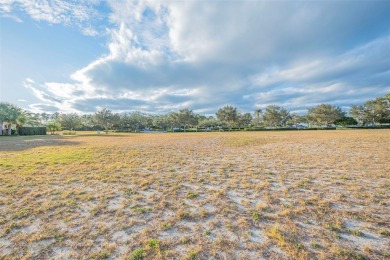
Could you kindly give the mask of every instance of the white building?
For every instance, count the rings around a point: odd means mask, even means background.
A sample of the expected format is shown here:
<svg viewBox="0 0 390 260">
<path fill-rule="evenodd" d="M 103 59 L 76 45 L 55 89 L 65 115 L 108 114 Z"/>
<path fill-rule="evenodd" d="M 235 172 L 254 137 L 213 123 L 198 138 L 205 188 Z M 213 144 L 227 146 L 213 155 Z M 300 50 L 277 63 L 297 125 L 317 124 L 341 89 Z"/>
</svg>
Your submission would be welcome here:
<svg viewBox="0 0 390 260">
<path fill-rule="evenodd" d="M 11 135 L 11 129 L 12 128 L 8 129 L 8 125 L 4 122 L 0 122 L 0 136 L 3 135 Z"/>
</svg>

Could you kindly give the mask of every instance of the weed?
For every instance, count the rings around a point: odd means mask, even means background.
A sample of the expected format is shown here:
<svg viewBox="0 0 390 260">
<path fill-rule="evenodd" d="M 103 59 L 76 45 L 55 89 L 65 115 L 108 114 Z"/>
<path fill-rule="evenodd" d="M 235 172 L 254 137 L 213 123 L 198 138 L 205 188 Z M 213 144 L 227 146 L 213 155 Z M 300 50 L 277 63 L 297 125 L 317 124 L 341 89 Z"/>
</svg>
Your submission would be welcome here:
<svg viewBox="0 0 390 260">
<path fill-rule="evenodd" d="M 310 246 L 315 249 L 321 248 L 320 247 L 320 245 L 316 243 L 311 243 Z"/>
<path fill-rule="evenodd" d="M 260 220 L 261 216 L 261 214 L 257 211 L 252 211 L 251 216 L 253 220 L 254 221 L 256 222 Z"/>
<path fill-rule="evenodd" d="M 187 195 L 188 200 L 189 199 L 193 199 L 198 197 L 199 195 L 196 193 L 189 192 Z"/>
<path fill-rule="evenodd" d="M 362 254 L 355 252 L 346 250 L 342 250 L 338 252 L 338 256 L 341 258 L 354 259 L 358 260 L 362 260 L 366 259 Z"/>
<path fill-rule="evenodd" d="M 158 247 L 160 242 L 159 241 L 158 239 L 153 239 L 151 240 L 150 240 L 148 244 L 149 246 L 149 247 L 153 248 L 157 248 Z"/>
<path fill-rule="evenodd" d="M 190 260 L 194 260 L 198 258 L 199 252 L 194 250 L 191 250 L 188 254 L 188 255 L 187 259 Z"/>
<path fill-rule="evenodd" d="M 146 254 L 144 250 L 145 249 L 139 248 L 135 249 L 135 250 L 131 252 L 130 257 L 129 259 L 132 260 L 142 260 Z"/>
<path fill-rule="evenodd" d="M 161 229 L 164 230 L 168 230 L 172 228 L 172 224 L 170 222 L 166 222 L 167 223 L 164 223 L 161 225 Z"/>
<path fill-rule="evenodd" d="M 381 229 L 381 231 L 380 229 L 378 233 L 383 236 L 390 237 L 390 231 L 388 230 Z"/>
<path fill-rule="evenodd" d="M 92 260 L 97 260 L 106 259 L 110 257 L 110 254 L 109 253 L 105 251 L 101 251 L 101 252 L 96 253 L 92 255 L 89 259 Z"/>
<path fill-rule="evenodd" d="M 183 220 L 185 219 L 189 219 L 191 218 L 191 214 L 187 211 L 183 209 L 181 209 L 177 212 L 177 217 L 178 215 L 179 219 Z"/>
<path fill-rule="evenodd" d="M 134 190 L 129 188 L 129 189 L 124 190 L 124 194 L 128 196 L 134 195 L 138 194 L 138 192 Z"/>
<path fill-rule="evenodd" d="M 348 230 L 349 233 L 355 236 L 364 236 L 364 233 L 358 230 Z"/>
<path fill-rule="evenodd" d="M 279 226 L 274 226 L 268 229 L 267 230 L 265 234 L 271 239 L 275 240 L 278 244 L 282 246 L 286 244 L 286 241 L 283 235 L 280 230 Z"/>
</svg>

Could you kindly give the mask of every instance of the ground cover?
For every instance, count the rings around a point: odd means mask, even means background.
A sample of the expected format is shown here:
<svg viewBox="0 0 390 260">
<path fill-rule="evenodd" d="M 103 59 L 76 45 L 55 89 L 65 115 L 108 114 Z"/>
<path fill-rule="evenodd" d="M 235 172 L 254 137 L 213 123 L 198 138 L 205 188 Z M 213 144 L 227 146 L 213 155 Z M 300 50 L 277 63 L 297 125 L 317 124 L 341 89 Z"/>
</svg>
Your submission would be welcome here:
<svg viewBox="0 0 390 260">
<path fill-rule="evenodd" d="M 0 138 L 0 258 L 9 259 L 105 259 L 281 259 L 285 258 L 304 259 L 312 258 L 325 259 L 385 259 L 390 257 L 390 182 L 389 178 L 390 160 L 390 130 L 338 130 L 332 131 L 255 132 L 135 134 L 125 134 Z"/>
</svg>

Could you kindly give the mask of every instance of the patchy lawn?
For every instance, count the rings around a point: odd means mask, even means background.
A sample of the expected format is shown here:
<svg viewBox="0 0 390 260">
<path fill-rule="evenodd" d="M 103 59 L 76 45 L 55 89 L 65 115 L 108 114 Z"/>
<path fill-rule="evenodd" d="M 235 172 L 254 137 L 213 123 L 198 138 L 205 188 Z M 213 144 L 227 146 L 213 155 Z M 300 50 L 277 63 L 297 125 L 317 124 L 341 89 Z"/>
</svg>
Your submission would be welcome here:
<svg viewBox="0 0 390 260">
<path fill-rule="evenodd" d="M 277 258 L 361 259 L 366 258 L 385 259 L 390 257 L 390 182 L 389 178 L 390 160 L 390 130 L 346 130 L 342 131 L 313 131 L 157 134 L 132 134 L 64 137 L 60 136 L 11 138 L 0 137 L 0 258 L 63 259 L 102 259 L 106 258 L 145 259 L 244 259 Z"/>
</svg>

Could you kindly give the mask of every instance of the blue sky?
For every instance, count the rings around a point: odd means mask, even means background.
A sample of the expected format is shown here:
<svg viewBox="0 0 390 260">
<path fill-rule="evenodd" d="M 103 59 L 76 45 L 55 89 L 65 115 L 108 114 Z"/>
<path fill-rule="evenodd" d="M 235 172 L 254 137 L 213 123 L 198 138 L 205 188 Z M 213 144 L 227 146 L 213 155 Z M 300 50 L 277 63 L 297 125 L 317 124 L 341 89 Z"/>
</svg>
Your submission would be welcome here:
<svg viewBox="0 0 390 260">
<path fill-rule="evenodd" d="M 295 112 L 302 113 L 309 107 L 322 103 L 328 103 L 348 109 L 351 104 L 358 104 L 390 92 L 390 1 L 164 1 L 88 0 L 84 1 L 70 0 L 0 0 L 0 101 L 10 102 L 35 112 L 52 112 L 56 111 L 90 113 L 104 107 L 120 112 L 137 110 L 152 113 L 163 113 L 189 107 L 198 113 L 213 114 L 220 106 L 233 105 L 246 112 L 276 104 Z"/>
</svg>

